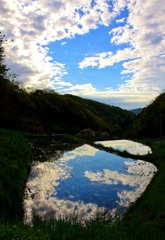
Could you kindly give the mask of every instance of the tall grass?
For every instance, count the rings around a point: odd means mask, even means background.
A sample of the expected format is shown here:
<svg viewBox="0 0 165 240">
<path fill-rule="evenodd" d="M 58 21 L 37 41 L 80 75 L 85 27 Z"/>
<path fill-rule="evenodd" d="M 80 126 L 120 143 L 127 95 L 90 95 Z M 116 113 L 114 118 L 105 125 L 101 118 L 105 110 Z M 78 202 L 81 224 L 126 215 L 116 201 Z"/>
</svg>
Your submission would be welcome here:
<svg viewBox="0 0 165 240">
<path fill-rule="evenodd" d="M 24 185 L 27 178 L 27 174 L 31 164 L 30 157 L 31 151 L 27 141 L 20 133 L 6 130 L 0 130 L 0 219 L 5 222 L 9 222 L 14 221 L 22 217 L 22 203 L 24 192 Z"/>
<path fill-rule="evenodd" d="M 121 221 L 111 222 L 98 221 L 98 220 L 89 223 L 85 226 L 81 225 L 80 223 L 68 220 L 58 220 L 52 219 L 45 221 L 40 219 L 36 216 L 33 220 L 33 227 L 21 224 L 9 225 L 4 225 L 4 224 L 0 226 L 0 239 L 11 240 L 11 239 L 16 240 L 16 239 L 23 240 L 31 239 L 36 240 L 61 240 L 59 239 L 68 240 L 73 240 L 77 239 L 82 240 L 102 240 L 100 239 L 109 240 L 126 240 L 123 226 Z"/>
</svg>

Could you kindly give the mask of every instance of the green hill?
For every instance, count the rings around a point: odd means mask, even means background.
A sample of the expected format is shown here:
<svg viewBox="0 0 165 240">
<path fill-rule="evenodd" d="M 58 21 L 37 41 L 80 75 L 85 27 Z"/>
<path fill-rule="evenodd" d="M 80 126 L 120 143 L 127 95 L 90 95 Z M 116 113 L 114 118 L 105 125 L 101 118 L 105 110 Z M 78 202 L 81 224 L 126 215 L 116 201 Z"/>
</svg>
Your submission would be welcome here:
<svg viewBox="0 0 165 240">
<path fill-rule="evenodd" d="M 16 83 L 7 80 L 3 87 L 3 91 L 0 95 L 0 127 L 36 133 L 55 132 L 66 132 L 75 133 L 84 128 L 90 128 L 96 131 L 108 131 L 113 134 L 119 132 L 124 125 L 128 122 L 132 115 L 130 112 L 121 109 L 117 107 L 110 106 L 94 101 L 88 100 L 70 95 L 61 95 L 51 90 L 36 90 L 32 92 L 27 92 L 19 87 Z"/>
<path fill-rule="evenodd" d="M 124 134 L 128 136 L 138 137 L 153 138 L 160 138 L 165 135 L 165 92 L 161 94 L 151 103 L 151 104 L 144 108 L 142 112 L 138 115 L 134 117 L 134 119 L 133 124 L 130 125 L 128 129 L 127 127 L 124 131 Z"/>
<path fill-rule="evenodd" d="M 105 120 L 103 121 L 106 122 L 109 131 L 113 133 L 116 132 L 118 132 L 119 133 L 124 126 L 130 124 L 133 114 L 126 110 L 124 110 L 118 107 L 112 106 L 105 104 L 92 100 L 87 99 L 83 99 L 79 97 L 67 94 L 66 96 L 71 97 L 69 98 L 73 99 L 78 102 L 82 105 L 86 107 L 87 109 L 93 113 L 98 117 Z"/>
</svg>

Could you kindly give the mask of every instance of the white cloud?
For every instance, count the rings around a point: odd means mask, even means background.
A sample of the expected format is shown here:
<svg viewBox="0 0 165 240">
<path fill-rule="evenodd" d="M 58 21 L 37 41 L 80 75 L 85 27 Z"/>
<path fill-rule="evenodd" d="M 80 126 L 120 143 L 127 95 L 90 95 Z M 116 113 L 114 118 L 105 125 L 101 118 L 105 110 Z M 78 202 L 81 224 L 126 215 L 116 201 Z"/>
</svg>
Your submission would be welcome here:
<svg viewBox="0 0 165 240">
<path fill-rule="evenodd" d="M 65 91 L 75 94 L 73 93 L 83 94 L 81 95 L 86 94 L 90 94 L 88 93 L 92 94 L 96 92 L 97 92 L 96 88 L 92 86 L 92 84 L 90 83 L 86 83 L 88 84 L 78 84 L 65 89 L 64 88 L 64 93 Z"/>
<path fill-rule="evenodd" d="M 67 44 L 67 42 L 62 42 L 61 44 L 62 46 Z"/>
<path fill-rule="evenodd" d="M 5 47 L 6 51 L 6 62 L 13 72 L 19 74 L 18 80 L 22 81 L 26 86 L 41 87 L 49 87 L 58 89 L 62 92 L 68 91 L 92 98 L 123 107 L 128 108 L 131 101 L 138 103 L 143 103 L 143 106 L 150 100 L 160 93 L 165 87 L 165 33 L 165 20 L 164 22 L 165 9 L 164 0 L 159 0 L 159 5 L 156 0 L 146 1 L 138 0 L 112 0 L 114 1 L 98 0 L 93 1 L 85 0 L 80 1 L 60 0 L 45 1 L 17 0 L 13 1 L 1 0 L 0 5 L 1 24 L 0 31 L 10 39 L 14 38 L 14 42 L 7 43 Z M 121 78 L 125 75 L 131 74 L 131 77 L 122 78 L 126 81 L 115 89 L 111 89 L 100 92 L 91 84 L 73 85 L 72 83 L 64 81 L 63 77 L 69 73 L 65 64 L 57 61 L 49 56 L 48 44 L 55 41 L 62 40 L 61 46 L 66 44 L 66 39 L 75 37 L 77 34 L 82 35 L 88 33 L 91 29 L 95 29 L 100 25 L 109 26 L 112 28 L 109 34 L 111 46 L 115 45 L 117 50 L 114 52 L 110 51 L 97 54 L 86 57 L 79 63 L 79 67 L 83 69 L 90 66 L 102 69 L 108 67 L 112 69 L 115 64 L 120 63 L 124 66 L 121 72 Z M 110 25 L 112 19 L 121 24 L 116 28 Z M 121 15 L 125 9 L 128 13 L 128 17 Z M 122 50 L 119 50 L 122 45 Z"/>
<path fill-rule="evenodd" d="M 98 68 L 104 68 L 108 66 L 112 66 L 116 63 L 126 60 L 135 59 L 133 58 L 138 58 L 136 51 L 135 51 L 130 48 L 126 48 L 123 50 L 119 50 L 114 54 L 111 52 L 106 52 L 94 55 L 95 56 L 89 57 L 87 57 L 83 60 L 85 61 L 80 62 L 79 65 L 80 68 L 83 69 L 86 67 L 93 66 L 91 67 L 98 66 Z"/>
<path fill-rule="evenodd" d="M 121 27 L 113 28 L 110 33 L 111 39 L 111 43 L 117 45 L 122 45 L 122 50 L 117 50 L 115 54 L 110 52 L 97 54 L 90 57 L 86 57 L 83 61 L 79 63 L 79 67 L 83 69 L 90 66 L 101 68 L 110 67 L 119 62 L 123 64 L 124 71 L 122 70 L 121 74 L 132 74 L 131 79 L 126 80 L 124 84 L 120 85 L 119 88 L 114 90 L 114 95 L 116 90 L 120 93 L 125 92 L 135 93 L 135 96 L 140 94 L 149 93 L 156 96 L 159 93 L 165 88 L 165 55 L 164 57 L 165 49 L 165 23 L 163 20 L 165 13 L 165 9 L 164 0 L 160 0 L 158 5 L 157 0 L 145 1 L 139 1 L 118 1 L 114 2 L 114 11 L 120 12 L 126 5 L 129 13 L 126 25 Z M 124 47 L 126 43 L 128 47 Z M 125 98 L 129 101 L 127 97 Z"/>
<path fill-rule="evenodd" d="M 158 93 L 154 91 L 150 91 L 150 94 L 147 94 L 146 91 L 138 91 L 137 87 L 132 90 L 133 86 L 130 86 L 131 91 L 129 90 L 129 86 L 122 85 L 120 85 L 119 89 L 108 88 L 104 90 L 101 91 L 96 89 L 91 83 L 87 83 L 89 84 L 75 85 L 71 87 L 66 87 L 60 91 L 63 93 L 67 93 L 65 92 L 75 95 L 77 95 L 84 98 L 91 99 L 104 103 L 109 105 L 118 106 L 124 109 L 130 109 L 144 107 L 154 99 L 157 97 Z M 128 85 L 129 85 L 129 81 L 128 80 Z M 148 85 L 145 87 L 148 88 Z"/>
<path fill-rule="evenodd" d="M 114 5 L 113 11 L 117 13 L 118 13 L 123 10 L 126 6 L 128 2 L 128 0 L 121 0 L 115 1 L 116 0 L 112 1 Z"/>
<path fill-rule="evenodd" d="M 125 19 L 126 18 L 119 18 L 121 19 L 117 19 L 116 22 L 117 23 L 124 23 Z"/>
<path fill-rule="evenodd" d="M 46 47 L 47 44 L 53 41 L 61 40 L 65 38 L 71 38 L 75 36 L 75 34 L 83 34 L 88 32 L 91 28 L 96 29 L 98 24 L 108 25 L 111 15 L 108 10 L 108 3 L 104 0 L 97 0 L 93 6 L 92 6 L 90 1 L 86 0 L 80 1 L 72 0 L 74 1 L 55 1 L 57 0 L 47 1 L 42 0 L 38 1 L 22 1 L 16 0 L 9 3 L 7 0 L 2 0 L 0 4 L 1 22 L 0 32 L 1 31 L 6 34 L 6 38 L 13 38 L 14 42 L 9 44 L 6 48 L 6 62 L 13 72 L 20 74 L 20 79 L 24 82 L 26 86 L 32 85 L 40 87 L 45 85 L 45 87 L 52 86 L 52 87 L 57 78 L 62 80 L 63 76 L 67 73 L 64 64 L 52 60 L 48 55 L 48 51 Z M 67 42 L 63 42 L 62 45 L 66 43 Z M 68 83 L 66 83 L 67 87 Z"/>
</svg>

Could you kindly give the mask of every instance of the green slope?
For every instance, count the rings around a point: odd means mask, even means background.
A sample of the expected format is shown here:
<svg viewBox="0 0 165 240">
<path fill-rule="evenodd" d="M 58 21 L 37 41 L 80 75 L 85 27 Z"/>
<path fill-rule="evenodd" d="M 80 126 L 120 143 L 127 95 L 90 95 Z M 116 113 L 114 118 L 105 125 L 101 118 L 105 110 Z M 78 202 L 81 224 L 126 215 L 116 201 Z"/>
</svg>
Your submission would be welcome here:
<svg viewBox="0 0 165 240">
<path fill-rule="evenodd" d="M 128 129 L 127 127 L 124 131 L 124 134 L 128 136 L 138 137 L 155 138 L 160 138 L 165 135 L 165 93 L 163 93 L 159 95 L 151 104 L 144 108 L 142 112 L 136 116 L 134 116 L 134 119 L 133 124 L 130 125 Z"/>
</svg>

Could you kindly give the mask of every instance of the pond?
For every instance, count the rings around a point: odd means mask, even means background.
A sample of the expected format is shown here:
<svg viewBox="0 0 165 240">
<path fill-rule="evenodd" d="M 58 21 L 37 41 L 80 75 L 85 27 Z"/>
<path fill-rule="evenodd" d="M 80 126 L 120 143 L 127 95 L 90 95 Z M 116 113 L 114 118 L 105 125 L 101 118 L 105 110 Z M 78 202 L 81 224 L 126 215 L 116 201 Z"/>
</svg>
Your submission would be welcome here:
<svg viewBox="0 0 165 240">
<path fill-rule="evenodd" d="M 128 140 L 122 139 L 124 140 L 115 140 L 99 141 L 95 142 L 96 144 L 100 144 L 106 147 L 111 147 L 117 150 L 123 151 L 125 150 L 134 155 L 142 155 L 151 154 L 152 152 L 151 148 L 147 146 L 140 143 L 129 140 Z"/>
<path fill-rule="evenodd" d="M 157 170 L 155 166 L 151 163 L 139 160 L 127 159 L 95 148 L 89 145 L 85 144 L 84 145 L 77 147 L 73 150 L 64 152 L 58 159 L 56 158 L 46 162 L 33 164 L 31 171 L 26 184 L 24 204 L 25 222 L 31 222 L 33 210 L 42 217 L 46 219 L 54 216 L 57 219 L 71 217 L 76 217 L 81 222 L 93 219 L 98 215 L 104 215 L 107 211 L 113 216 L 117 210 L 121 214 L 126 210 L 128 206 L 138 198 L 146 188 Z"/>
</svg>

